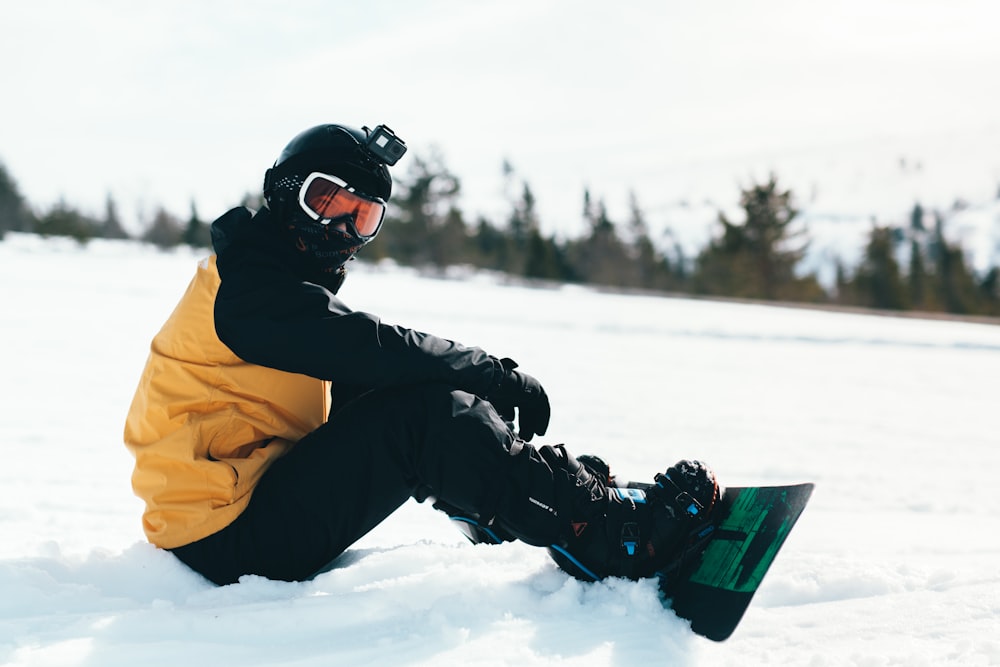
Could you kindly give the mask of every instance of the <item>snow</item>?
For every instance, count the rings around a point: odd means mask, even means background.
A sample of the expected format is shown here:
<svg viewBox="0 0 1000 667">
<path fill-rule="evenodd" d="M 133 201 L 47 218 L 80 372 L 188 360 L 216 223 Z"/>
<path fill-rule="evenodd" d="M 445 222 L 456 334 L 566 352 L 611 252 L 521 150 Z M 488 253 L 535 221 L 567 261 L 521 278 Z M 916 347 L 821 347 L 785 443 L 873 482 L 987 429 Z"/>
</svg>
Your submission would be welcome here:
<svg viewBox="0 0 1000 667">
<path fill-rule="evenodd" d="M 96 241 L 83 248 L 70 241 L 11 234 L 0 245 L 0 388 L 4 399 L 0 433 L 0 665 L 588 665 L 1000 665 L 1000 510 L 993 491 L 1000 474 L 996 378 L 1000 376 L 1000 327 L 974 323 L 885 317 L 744 304 L 606 294 L 577 287 L 533 289 L 475 275 L 459 280 L 430 279 L 398 268 L 361 265 L 353 270 L 342 295 L 355 308 L 513 357 L 544 382 L 555 412 L 546 441 L 601 455 L 624 477 L 644 480 L 682 456 L 709 460 L 725 484 L 816 482 L 816 492 L 734 636 L 722 645 L 697 637 L 659 603 L 653 582 L 578 583 L 558 571 L 541 550 L 522 545 L 473 546 L 430 507 L 410 502 L 342 557 L 334 569 L 302 584 L 248 577 L 234 586 L 216 588 L 143 540 L 139 523 L 141 504 L 129 490 L 131 459 L 121 442 L 123 420 L 151 338 L 185 288 L 199 256 L 187 250 L 165 253 L 128 243 Z"/>
</svg>

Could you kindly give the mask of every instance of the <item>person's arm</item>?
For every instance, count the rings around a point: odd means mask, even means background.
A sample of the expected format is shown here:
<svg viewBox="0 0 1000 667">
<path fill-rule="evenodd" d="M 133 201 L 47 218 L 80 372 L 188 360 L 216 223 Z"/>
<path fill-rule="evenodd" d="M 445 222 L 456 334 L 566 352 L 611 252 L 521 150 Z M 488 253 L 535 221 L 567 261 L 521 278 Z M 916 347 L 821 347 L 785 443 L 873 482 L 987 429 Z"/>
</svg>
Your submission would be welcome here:
<svg viewBox="0 0 1000 667">
<path fill-rule="evenodd" d="M 218 337 L 238 356 L 248 362 L 344 384 L 372 388 L 439 381 L 490 401 L 507 421 L 514 422 L 516 407 L 520 437 L 529 440 L 536 434 L 545 434 L 550 418 L 550 404 L 544 389 L 535 378 L 516 369 L 518 365 L 509 359 L 501 360 L 476 347 L 470 347 L 426 333 L 384 323 L 374 315 L 350 310 L 341 300 L 322 287 L 296 279 L 276 261 L 249 249 L 232 249 L 217 258 L 222 281 L 215 303 L 215 324 Z"/>
<path fill-rule="evenodd" d="M 375 315 L 351 310 L 338 298 L 322 287 L 299 281 L 275 264 L 254 256 L 255 252 L 233 249 L 219 256 L 218 261 L 222 282 L 215 304 L 215 326 L 220 339 L 239 357 L 251 363 L 346 384 L 380 387 L 427 382 L 443 382 L 481 396 L 487 396 L 506 373 L 499 361 L 479 348 L 466 346 L 429 334 L 402 327 L 385 324 Z"/>
</svg>

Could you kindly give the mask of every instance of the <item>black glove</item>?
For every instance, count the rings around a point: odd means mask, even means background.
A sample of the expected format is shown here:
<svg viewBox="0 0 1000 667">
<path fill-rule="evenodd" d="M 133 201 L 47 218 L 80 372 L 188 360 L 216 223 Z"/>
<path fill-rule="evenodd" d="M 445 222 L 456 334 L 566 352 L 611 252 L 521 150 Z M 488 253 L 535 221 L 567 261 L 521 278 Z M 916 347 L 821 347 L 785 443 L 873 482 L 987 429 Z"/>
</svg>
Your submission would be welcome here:
<svg viewBox="0 0 1000 667">
<path fill-rule="evenodd" d="M 518 411 L 519 437 L 529 442 L 535 434 L 544 435 L 547 429 L 551 412 L 549 400 L 540 383 L 532 376 L 515 370 L 519 365 L 509 358 L 498 360 L 504 372 L 499 381 L 486 398 L 495 408 L 500 416 L 508 422 L 514 422 L 515 407 Z"/>
</svg>

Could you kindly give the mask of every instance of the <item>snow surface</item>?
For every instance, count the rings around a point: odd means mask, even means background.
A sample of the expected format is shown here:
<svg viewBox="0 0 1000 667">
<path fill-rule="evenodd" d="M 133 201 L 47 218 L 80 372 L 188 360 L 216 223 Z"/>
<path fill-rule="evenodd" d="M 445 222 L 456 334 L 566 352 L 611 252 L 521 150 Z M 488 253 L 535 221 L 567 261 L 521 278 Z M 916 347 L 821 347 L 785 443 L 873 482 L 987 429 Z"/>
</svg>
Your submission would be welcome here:
<svg viewBox="0 0 1000 667">
<path fill-rule="evenodd" d="M 996 380 L 1000 375 L 1000 326 L 884 317 L 693 300 L 604 294 L 581 288 L 532 289 L 477 275 L 458 280 L 429 279 L 401 269 L 357 266 L 342 294 L 353 307 L 515 358 L 545 383 L 555 410 L 547 441 L 602 455 L 626 478 L 647 479 L 680 457 L 705 458 L 728 484 L 816 481 L 816 492 L 733 638 L 720 645 L 695 636 L 670 612 L 662 609 L 652 582 L 580 584 L 558 571 L 541 550 L 521 545 L 471 546 L 432 508 L 410 502 L 341 558 L 337 568 L 305 584 L 251 578 L 217 589 L 142 539 L 139 521 L 141 504 L 129 490 L 130 457 L 121 442 L 123 420 L 150 340 L 186 286 L 198 257 L 188 251 L 165 253 L 127 243 L 93 242 L 83 250 L 73 242 L 10 234 L 0 245 L 0 386 L 3 398 L 0 443 L 0 665 L 588 665 L 1000 665 L 1000 511 L 994 490 L 1000 475 Z"/>
</svg>

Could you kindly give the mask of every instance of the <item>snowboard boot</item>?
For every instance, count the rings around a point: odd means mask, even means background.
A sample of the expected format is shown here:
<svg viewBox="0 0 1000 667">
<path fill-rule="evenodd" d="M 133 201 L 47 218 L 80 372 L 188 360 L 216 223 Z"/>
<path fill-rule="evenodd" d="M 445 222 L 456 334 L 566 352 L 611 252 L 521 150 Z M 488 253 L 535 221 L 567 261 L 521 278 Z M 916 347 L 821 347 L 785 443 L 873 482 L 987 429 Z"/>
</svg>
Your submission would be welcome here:
<svg viewBox="0 0 1000 667">
<path fill-rule="evenodd" d="M 519 474 L 500 504 L 483 514 L 463 510 L 437 498 L 433 506 L 449 515 L 467 538 L 474 544 L 498 544 L 515 539 L 546 548 L 559 567 L 580 580 L 595 581 L 610 576 L 636 579 L 654 576 L 675 566 L 699 531 L 710 524 L 711 512 L 720 492 L 713 473 L 704 463 L 682 460 L 654 478 L 654 483 L 618 482 L 603 459 L 590 455 L 572 456 L 562 445 L 533 448 L 524 443 L 518 448 Z"/>
<path fill-rule="evenodd" d="M 558 456 L 546 456 L 554 471 L 561 470 L 574 487 L 570 498 L 561 500 L 560 515 L 568 519 L 566 529 L 560 539 L 547 549 L 559 567 L 573 576 L 584 581 L 595 581 L 611 576 L 635 579 L 650 577 L 672 568 L 684 555 L 685 550 L 701 531 L 710 525 L 711 513 L 719 496 L 719 488 L 711 468 L 698 461 L 680 461 L 663 473 L 656 473 L 653 484 L 632 482 L 617 486 L 608 466 L 599 458 L 585 455 L 576 460 L 561 447 L 552 449 Z"/>
</svg>

